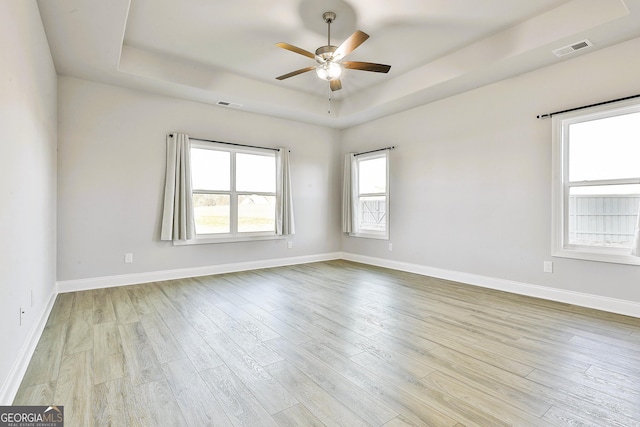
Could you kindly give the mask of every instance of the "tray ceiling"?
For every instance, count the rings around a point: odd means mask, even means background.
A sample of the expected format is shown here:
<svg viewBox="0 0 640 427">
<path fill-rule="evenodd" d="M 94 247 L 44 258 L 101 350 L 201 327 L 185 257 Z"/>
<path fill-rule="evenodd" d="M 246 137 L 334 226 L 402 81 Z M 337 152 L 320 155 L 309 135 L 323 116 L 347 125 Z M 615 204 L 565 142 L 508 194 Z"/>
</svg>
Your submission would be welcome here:
<svg viewBox="0 0 640 427">
<path fill-rule="evenodd" d="M 58 74 L 148 91 L 213 104 L 223 101 L 246 111 L 339 128 L 347 127 L 410 108 L 640 36 L 640 0 L 539 0 L 532 2 L 505 0 L 485 0 L 481 8 L 477 0 L 400 0 L 392 2 L 356 0 L 301 1 L 227 0 L 113 0 L 105 1 L 75 0 L 39 0 L 38 4 Z M 326 44 L 326 27 L 321 14 L 328 10 L 336 12 L 337 18 L 331 29 L 332 44 L 337 45 L 357 29 L 369 34 L 370 38 L 349 56 L 349 60 L 391 64 L 388 75 L 347 69 L 342 78 L 343 89 L 332 93 L 331 114 L 328 110 L 329 87 L 311 72 L 278 82 L 276 76 L 314 64 L 312 59 L 275 47 L 275 43 L 283 41 L 313 52 L 317 47 Z M 558 57 L 551 51 L 588 38 L 594 46 L 564 57 Z"/>
</svg>

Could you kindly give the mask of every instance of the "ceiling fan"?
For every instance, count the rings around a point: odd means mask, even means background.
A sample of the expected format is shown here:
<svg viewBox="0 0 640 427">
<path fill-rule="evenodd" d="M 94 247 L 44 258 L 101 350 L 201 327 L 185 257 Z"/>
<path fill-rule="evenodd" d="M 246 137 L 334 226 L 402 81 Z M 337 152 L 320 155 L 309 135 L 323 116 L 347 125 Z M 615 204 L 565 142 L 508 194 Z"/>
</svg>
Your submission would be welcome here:
<svg viewBox="0 0 640 427">
<path fill-rule="evenodd" d="M 339 46 L 332 46 L 330 40 L 331 32 L 330 34 L 331 24 L 336 20 L 336 13 L 328 11 L 323 14 L 323 18 L 328 26 L 328 30 L 327 45 L 319 47 L 314 54 L 308 51 L 284 42 L 277 43 L 276 46 L 308 57 L 315 60 L 318 64 L 304 68 L 276 77 L 280 81 L 312 70 L 316 71 L 318 77 L 329 82 L 332 91 L 340 90 L 342 86 L 340 79 L 341 74 L 344 68 L 383 73 L 387 73 L 392 66 L 388 65 L 367 62 L 349 61 L 342 60 L 370 37 L 367 34 L 358 30 L 351 35 Z"/>
</svg>

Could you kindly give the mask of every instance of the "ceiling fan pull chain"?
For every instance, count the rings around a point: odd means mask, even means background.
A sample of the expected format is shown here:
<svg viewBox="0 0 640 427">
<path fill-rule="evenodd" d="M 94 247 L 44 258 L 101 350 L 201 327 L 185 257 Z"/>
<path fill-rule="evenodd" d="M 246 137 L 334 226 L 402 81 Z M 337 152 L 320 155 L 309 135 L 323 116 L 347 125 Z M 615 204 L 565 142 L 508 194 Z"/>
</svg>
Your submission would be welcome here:
<svg viewBox="0 0 640 427">
<path fill-rule="evenodd" d="M 329 93 L 328 98 L 328 113 L 329 115 L 331 114 L 331 110 L 332 92 L 330 88 L 328 92 Z"/>
</svg>

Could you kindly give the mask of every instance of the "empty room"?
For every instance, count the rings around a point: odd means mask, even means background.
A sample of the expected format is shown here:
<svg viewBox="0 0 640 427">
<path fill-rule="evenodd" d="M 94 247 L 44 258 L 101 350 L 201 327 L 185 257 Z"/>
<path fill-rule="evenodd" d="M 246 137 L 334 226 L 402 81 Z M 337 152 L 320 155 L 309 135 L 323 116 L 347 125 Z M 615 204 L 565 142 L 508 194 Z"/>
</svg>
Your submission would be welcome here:
<svg viewBox="0 0 640 427">
<path fill-rule="evenodd" d="M 0 5 L 0 122 L 4 131 L 0 161 L 0 339 L 0 425 L 41 418 L 51 425 L 176 426 L 640 426 L 640 0 L 439 0 L 380 2 L 357 0 L 209 1 L 195 0 L 1 0 Z"/>
</svg>

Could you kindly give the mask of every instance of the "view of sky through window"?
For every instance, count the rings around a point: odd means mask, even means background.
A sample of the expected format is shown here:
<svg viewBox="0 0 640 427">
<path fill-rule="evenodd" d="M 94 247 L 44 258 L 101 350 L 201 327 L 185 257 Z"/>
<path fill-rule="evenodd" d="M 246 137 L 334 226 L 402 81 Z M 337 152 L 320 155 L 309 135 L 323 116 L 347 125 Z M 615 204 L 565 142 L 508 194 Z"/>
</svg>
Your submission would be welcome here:
<svg viewBox="0 0 640 427">
<path fill-rule="evenodd" d="M 628 114 L 571 124 L 570 128 L 569 161 L 569 181 L 573 182 L 612 179 L 620 179 L 640 177 L 640 112 Z M 600 186 L 574 188 L 575 194 L 640 194 L 640 185 L 608 185 Z"/>
</svg>

